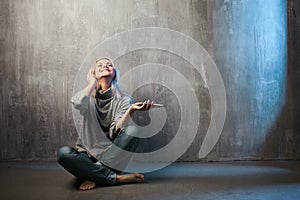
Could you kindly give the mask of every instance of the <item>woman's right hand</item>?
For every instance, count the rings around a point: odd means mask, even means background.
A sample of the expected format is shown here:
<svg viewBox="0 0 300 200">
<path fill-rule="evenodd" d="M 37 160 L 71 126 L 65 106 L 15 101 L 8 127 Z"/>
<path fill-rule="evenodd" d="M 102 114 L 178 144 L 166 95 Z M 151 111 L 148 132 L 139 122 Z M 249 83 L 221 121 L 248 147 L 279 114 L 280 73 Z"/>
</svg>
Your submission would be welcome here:
<svg viewBox="0 0 300 200">
<path fill-rule="evenodd" d="M 84 91 L 83 89 L 85 95 L 87 96 L 91 96 L 96 89 L 97 91 L 97 88 L 98 86 L 96 77 L 95 77 L 93 68 L 91 68 L 88 73 L 87 76 L 87 80 L 88 84 L 84 89 Z"/>
<path fill-rule="evenodd" d="M 95 84 L 96 85 L 97 84 L 97 80 L 95 76 L 95 70 L 92 68 L 91 68 L 88 73 L 87 76 L 87 82 L 90 84 Z"/>
</svg>

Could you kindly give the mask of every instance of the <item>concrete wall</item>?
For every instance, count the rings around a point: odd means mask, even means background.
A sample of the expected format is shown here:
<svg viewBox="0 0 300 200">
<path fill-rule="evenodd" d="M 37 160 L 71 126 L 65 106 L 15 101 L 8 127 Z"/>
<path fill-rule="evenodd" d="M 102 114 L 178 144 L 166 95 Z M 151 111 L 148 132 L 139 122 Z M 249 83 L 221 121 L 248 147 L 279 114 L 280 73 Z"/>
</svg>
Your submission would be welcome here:
<svg viewBox="0 0 300 200">
<path fill-rule="evenodd" d="M 299 105 L 299 93 L 296 87 L 299 83 L 299 38 L 299 3 L 295 0 L 290 0 L 287 4 L 282 0 L 271 1 L 267 4 L 263 1 L 187 0 L 189 1 L 159 0 L 139 1 L 130 0 L 100 1 L 58 1 L 13 0 L 0 2 L 1 15 L 0 44 L 1 104 L 0 160 L 23 159 L 54 159 L 57 148 L 63 145 L 73 145 L 77 135 L 73 121 L 70 100 L 76 75 L 80 65 L 88 53 L 97 45 L 106 38 L 120 32 L 142 27 L 155 26 L 172 29 L 184 33 L 198 42 L 211 54 L 220 70 L 226 90 L 228 104 L 225 125 L 219 141 L 213 150 L 205 159 L 210 160 L 289 158 L 299 158 Z M 201 118 L 198 133 L 192 145 L 180 160 L 200 160 L 197 156 L 210 120 L 210 104 L 209 91 L 203 86 L 205 80 L 190 67 L 188 72 L 181 73 L 192 82 L 200 102 Z M 169 65 L 178 70 L 190 64 L 170 53 L 157 50 L 144 50 L 131 52 L 119 58 L 115 63 L 123 73 L 130 67 L 149 62 L 156 62 Z M 142 98 L 155 88 L 153 85 L 144 87 L 145 94 L 142 89 L 135 97 Z M 171 135 L 172 125 L 180 120 L 175 118 L 166 129 L 167 138 Z M 285 28 L 286 16 L 288 20 L 288 34 Z M 288 41 L 288 56 L 286 54 L 286 41 Z M 174 115 L 179 111 L 171 110 Z M 161 100 L 168 100 L 170 96 Z M 272 33 L 267 31 L 273 29 Z M 288 40 L 284 38 L 288 35 Z"/>
<path fill-rule="evenodd" d="M 294 157 L 295 149 L 294 138 L 295 134 L 291 122 L 292 118 L 288 110 L 290 101 L 287 97 L 286 91 L 289 87 L 288 82 L 288 77 L 286 64 L 287 60 L 286 17 L 286 2 L 280 0 L 272 1 L 216 1 L 214 8 L 213 29 L 214 38 L 213 43 L 216 61 L 221 71 L 225 84 L 228 102 L 228 111 L 223 133 L 220 138 L 224 143 L 218 143 L 215 153 L 215 157 L 231 157 L 239 159 L 260 159 Z"/>
</svg>

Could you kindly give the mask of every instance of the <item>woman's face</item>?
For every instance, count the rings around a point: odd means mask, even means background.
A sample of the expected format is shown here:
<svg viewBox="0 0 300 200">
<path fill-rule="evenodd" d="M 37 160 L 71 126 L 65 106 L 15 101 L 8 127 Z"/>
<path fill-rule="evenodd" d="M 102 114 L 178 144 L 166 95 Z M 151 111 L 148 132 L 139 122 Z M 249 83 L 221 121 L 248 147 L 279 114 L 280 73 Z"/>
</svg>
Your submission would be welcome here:
<svg viewBox="0 0 300 200">
<path fill-rule="evenodd" d="M 113 80 L 115 76 L 115 70 L 113 65 L 111 61 L 107 59 L 102 59 L 96 62 L 95 71 L 95 76 L 98 80 L 103 77 L 110 78 Z"/>
</svg>

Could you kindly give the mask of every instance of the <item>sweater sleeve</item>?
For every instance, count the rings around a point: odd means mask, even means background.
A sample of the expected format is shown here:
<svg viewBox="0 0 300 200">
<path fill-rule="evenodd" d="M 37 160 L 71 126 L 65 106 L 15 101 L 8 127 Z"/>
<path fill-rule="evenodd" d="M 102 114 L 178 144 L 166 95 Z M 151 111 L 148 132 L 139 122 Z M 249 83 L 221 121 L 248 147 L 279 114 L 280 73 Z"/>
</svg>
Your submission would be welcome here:
<svg viewBox="0 0 300 200">
<path fill-rule="evenodd" d="M 72 97 L 71 102 L 73 105 L 75 109 L 79 110 L 82 115 L 88 110 L 90 99 L 90 97 L 86 96 L 83 91 L 80 91 L 78 92 Z"/>
<path fill-rule="evenodd" d="M 112 120 L 112 122 L 109 129 L 109 137 L 113 140 L 123 128 L 125 128 L 126 127 L 121 127 L 120 130 L 115 130 L 115 127 L 118 122 L 123 116 L 133 102 L 133 101 L 130 97 L 126 96 L 124 97 L 123 97 L 116 109 L 115 114 Z"/>
</svg>

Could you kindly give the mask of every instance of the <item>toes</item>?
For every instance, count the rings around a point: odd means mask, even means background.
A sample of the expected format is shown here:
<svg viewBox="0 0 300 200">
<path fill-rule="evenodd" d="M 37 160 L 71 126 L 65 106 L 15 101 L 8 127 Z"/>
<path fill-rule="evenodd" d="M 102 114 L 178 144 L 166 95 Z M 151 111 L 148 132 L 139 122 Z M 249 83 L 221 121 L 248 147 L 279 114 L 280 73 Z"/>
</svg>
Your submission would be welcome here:
<svg viewBox="0 0 300 200">
<path fill-rule="evenodd" d="M 87 186 L 85 185 L 81 185 L 79 189 L 82 190 L 87 190 Z"/>
<path fill-rule="evenodd" d="M 137 181 L 140 182 L 144 181 L 144 175 L 142 174 L 136 174 Z"/>
<path fill-rule="evenodd" d="M 81 190 L 85 190 L 84 186 L 80 186 L 79 189 Z"/>
<path fill-rule="evenodd" d="M 80 185 L 79 189 L 82 190 L 90 190 L 92 189 L 97 185 L 93 182 L 84 182 Z"/>
</svg>

